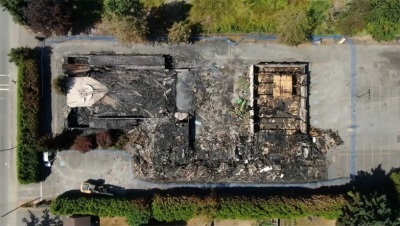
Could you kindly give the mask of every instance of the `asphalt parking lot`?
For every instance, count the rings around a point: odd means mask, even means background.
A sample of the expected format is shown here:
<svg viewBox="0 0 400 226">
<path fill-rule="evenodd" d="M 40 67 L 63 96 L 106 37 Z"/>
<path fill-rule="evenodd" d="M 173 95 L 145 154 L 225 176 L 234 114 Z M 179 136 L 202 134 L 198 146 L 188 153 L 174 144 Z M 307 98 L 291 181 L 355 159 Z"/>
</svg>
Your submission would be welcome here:
<svg viewBox="0 0 400 226">
<path fill-rule="evenodd" d="M 169 54 L 176 58 L 183 59 L 176 65 L 185 66 L 203 67 L 207 65 L 196 65 L 196 59 L 202 58 L 222 66 L 235 64 L 239 70 L 245 71 L 247 65 L 264 61 L 298 61 L 309 62 L 310 76 L 310 124 L 315 127 L 337 131 L 344 141 L 344 145 L 332 150 L 327 153 L 329 165 L 329 179 L 349 177 L 353 166 L 356 171 L 363 170 L 369 171 L 382 163 L 382 168 L 388 170 L 399 165 L 400 139 L 400 111 L 399 107 L 400 95 L 400 45 L 370 45 L 356 44 L 355 58 L 351 57 L 351 47 L 347 44 L 304 45 L 297 47 L 289 47 L 281 45 L 268 43 L 242 43 L 236 46 L 231 46 L 224 42 L 203 42 L 192 45 L 169 46 L 164 44 L 151 46 L 139 45 L 129 48 L 118 46 L 114 42 L 96 41 L 84 41 L 80 40 L 53 44 L 52 70 L 56 70 L 58 62 L 64 54 L 77 53 L 87 54 L 91 52 L 137 53 L 146 54 L 156 53 Z M 76 189 L 82 181 L 91 177 L 98 177 L 103 176 L 116 183 L 129 184 L 129 178 L 135 177 L 126 170 L 128 162 L 124 159 L 113 160 L 113 157 L 101 152 L 93 152 L 82 155 L 76 152 L 65 152 L 60 160 L 56 160 L 52 175 L 44 183 L 53 187 L 48 189 L 50 195 L 62 190 L 57 188 L 56 184 L 62 184 L 64 188 Z M 355 90 L 356 99 L 354 112 L 351 107 L 352 86 L 355 82 L 357 86 Z M 351 151 L 351 135 L 355 128 L 355 150 Z M 351 64 L 355 62 L 356 80 L 351 80 L 352 73 Z M 62 116 L 56 115 L 53 121 L 53 131 L 57 131 L 57 120 Z M 59 103 L 57 98 L 53 98 L 53 108 Z M 124 171 L 117 170 L 117 164 L 122 164 Z M 357 119 L 352 127 L 352 115 Z M 69 176 L 62 175 L 76 175 L 76 181 Z M 352 166 L 351 156 L 356 157 Z M 57 75 L 60 71 L 52 71 Z"/>
</svg>

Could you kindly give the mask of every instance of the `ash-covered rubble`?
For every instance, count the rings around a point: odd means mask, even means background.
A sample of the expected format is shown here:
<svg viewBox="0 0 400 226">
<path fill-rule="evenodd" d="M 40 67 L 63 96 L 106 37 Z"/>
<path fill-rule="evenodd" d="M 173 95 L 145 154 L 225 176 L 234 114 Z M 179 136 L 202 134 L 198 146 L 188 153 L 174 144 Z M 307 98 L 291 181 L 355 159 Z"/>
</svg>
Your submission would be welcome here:
<svg viewBox="0 0 400 226">
<path fill-rule="evenodd" d="M 131 129 L 140 124 L 140 121 L 149 118 L 160 118 L 175 113 L 175 101 L 176 73 L 167 69 L 165 65 L 168 58 L 164 56 L 110 55 L 83 55 L 66 57 L 63 67 L 64 72 L 69 75 L 69 91 L 67 95 L 67 104 L 71 109 L 68 118 L 68 128 L 83 128 L 122 129 Z"/>
<path fill-rule="evenodd" d="M 134 173 L 138 178 L 163 182 L 206 183 L 297 183 L 327 180 L 327 163 L 325 155 L 329 149 L 343 142 L 336 132 L 309 127 L 308 114 L 308 63 L 262 63 L 246 66 L 242 64 L 221 66 L 215 63 L 205 62 L 205 68 L 185 69 L 172 68 L 171 58 L 164 56 L 112 56 L 84 55 L 67 58 L 63 69 L 74 81 L 73 87 L 78 91 L 72 96 L 77 102 L 67 102 L 71 109 L 68 120 L 69 127 L 79 128 L 86 127 L 92 128 L 125 129 L 129 141 L 125 149 L 131 153 Z M 243 74 L 243 67 L 247 68 Z"/>
<path fill-rule="evenodd" d="M 187 124 L 178 124 L 169 122 L 156 128 L 153 132 L 155 139 L 153 144 L 148 146 L 147 159 L 143 158 L 139 152 L 134 153 L 134 166 L 135 172 L 140 178 L 168 182 L 228 183 L 232 182 L 255 183 L 297 183 L 327 180 L 327 162 L 325 156 L 326 151 L 333 146 L 341 144 L 341 139 L 337 134 L 329 130 L 312 130 L 313 136 L 308 131 L 308 64 L 275 64 L 265 63 L 251 66 L 248 72 L 244 75 L 249 82 L 248 90 L 243 90 L 244 95 L 238 98 L 247 100 L 242 113 L 238 112 L 235 101 L 238 97 L 235 93 L 235 82 L 234 72 L 226 68 L 217 72 L 208 70 L 203 70 L 188 72 L 183 77 L 178 73 L 177 85 L 181 82 L 192 85 L 191 93 L 187 88 L 183 91 L 189 99 L 194 99 L 193 114 Z M 178 94 L 183 90 L 177 89 Z M 330 145 L 321 145 L 325 142 Z M 189 142 L 184 142 L 187 137 Z M 239 117 L 239 113 L 244 115 Z"/>
</svg>

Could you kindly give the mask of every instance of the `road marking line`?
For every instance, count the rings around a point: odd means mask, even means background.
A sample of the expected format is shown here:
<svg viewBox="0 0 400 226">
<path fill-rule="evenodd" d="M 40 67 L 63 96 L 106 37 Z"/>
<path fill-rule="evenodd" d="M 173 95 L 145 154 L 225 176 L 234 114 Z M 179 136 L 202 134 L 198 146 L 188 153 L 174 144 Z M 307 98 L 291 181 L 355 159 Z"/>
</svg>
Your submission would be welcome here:
<svg viewBox="0 0 400 226">
<path fill-rule="evenodd" d="M 8 91 L 10 89 L 8 88 L 0 88 L 0 91 Z"/>
<path fill-rule="evenodd" d="M 0 74 L 0 77 L 8 77 L 10 75 Z"/>
<path fill-rule="evenodd" d="M 0 86 L 9 86 L 9 84 L 0 84 Z"/>
</svg>

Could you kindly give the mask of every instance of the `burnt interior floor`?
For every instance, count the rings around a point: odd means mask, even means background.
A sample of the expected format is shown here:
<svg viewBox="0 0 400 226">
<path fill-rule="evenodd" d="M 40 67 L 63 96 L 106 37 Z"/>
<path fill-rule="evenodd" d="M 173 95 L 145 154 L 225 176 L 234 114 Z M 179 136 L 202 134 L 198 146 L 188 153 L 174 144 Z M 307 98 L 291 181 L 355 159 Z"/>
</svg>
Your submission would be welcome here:
<svg viewBox="0 0 400 226">
<path fill-rule="evenodd" d="M 91 77 L 105 86 L 107 90 L 99 100 L 90 106 L 72 104 L 71 110 L 66 122 L 67 126 L 86 130 L 111 129 L 121 128 L 127 132 L 129 139 L 126 150 L 132 154 L 134 174 L 141 179 L 169 182 L 227 183 L 232 182 L 255 183 L 298 183 L 327 180 L 327 170 L 326 151 L 333 146 L 342 144 L 340 137 L 333 131 L 310 128 L 308 122 L 308 63 L 260 63 L 248 66 L 248 70 L 238 76 L 233 76 L 236 72 L 233 68 L 214 65 L 190 70 L 174 68 L 169 62 L 169 57 L 152 57 L 114 56 L 75 56 L 65 62 L 64 71 L 71 77 Z"/>
</svg>

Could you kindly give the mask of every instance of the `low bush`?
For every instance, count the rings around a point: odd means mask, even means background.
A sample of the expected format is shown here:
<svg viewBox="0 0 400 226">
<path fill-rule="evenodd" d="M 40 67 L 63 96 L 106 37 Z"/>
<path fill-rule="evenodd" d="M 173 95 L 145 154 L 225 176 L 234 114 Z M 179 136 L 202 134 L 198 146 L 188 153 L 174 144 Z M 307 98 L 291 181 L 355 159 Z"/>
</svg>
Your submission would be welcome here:
<svg viewBox="0 0 400 226">
<path fill-rule="evenodd" d="M 91 138 L 87 136 L 79 136 L 74 140 L 73 149 L 75 150 L 84 153 L 88 152 L 93 149 L 93 144 Z"/>
<path fill-rule="evenodd" d="M 39 66 L 36 55 L 34 50 L 26 47 L 19 47 L 21 48 L 12 49 L 9 55 L 10 57 L 10 62 L 14 62 L 18 68 L 17 99 L 17 176 L 19 183 L 24 184 L 40 182 L 39 168 L 40 169 L 39 155 L 38 151 L 39 147 L 40 127 L 39 128 L 40 118 L 40 98 L 41 94 L 40 87 L 41 82 L 40 81 Z"/>
<path fill-rule="evenodd" d="M 101 217 L 126 217 L 126 220 L 129 225 L 134 226 L 144 224 L 148 222 L 151 216 L 150 204 L 149 206 L 144 199 L 138 198 L 131 200 L 120 198 L 104 196 L 99 196 L 80 194 L 70 195 L 66 194 L 58 197 L 51 203 L 50 210 L 54 215 L 93 215 Z"/>
<path fill-rule="evenodd" d="M 185 22 L 177 22 L 179 23 L 174 23 L 172 27 L 169 29 L 168 38 L 169 42 L 173 44 L 176 44 L 184 42 L 188 42 L 189 39 L 191 34 L 191 26 L 189 23 Z"/>
<path fill-rule="evenodd" d="M 110 132 L 106 131 L 103 131 L 96 134 L 96 141 L 98 146 L 103 149 L 109 148 L 113 143 L 113 140 L 111 135 Z"/>
<path fill-rule="evenodd" d="M 127 135 L 125 134 L 118 134 L 114 137 L 116 137 L 116 142 L 114 146 L 115 149 L 120 150 L 125 150 L 126 147 L 128 142 L 129 142 L 129 139 Z"/>
</svg>

